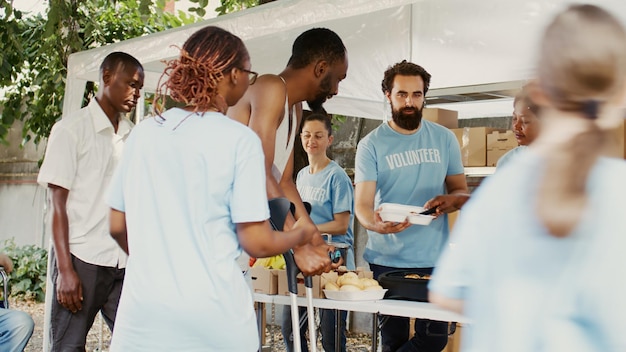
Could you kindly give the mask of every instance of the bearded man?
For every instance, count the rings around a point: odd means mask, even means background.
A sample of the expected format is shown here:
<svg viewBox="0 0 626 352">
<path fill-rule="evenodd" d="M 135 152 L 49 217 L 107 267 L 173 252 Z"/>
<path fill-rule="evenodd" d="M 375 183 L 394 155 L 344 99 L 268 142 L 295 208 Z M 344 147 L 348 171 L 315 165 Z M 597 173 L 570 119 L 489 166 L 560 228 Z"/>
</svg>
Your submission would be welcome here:
<svg viewBox="0 0 626 352">
<path fill-rule="evenodd" d="M 443 248 L 448 242 L 448 224 L 447 213 L 459 210 L 469 197 L 458 143 L 452 131 L 432 122 L 421 119 L 431 76 L 423 67 L 405 60 L 386 69 L 382 83 L 382 90 L 391 106 L 392 119 L 381 125 L 360 141 L 358 145 L 355 164 L 355 213 L 362 226 L 368 230 L 368 240 L 363 257 L 369 264 L 375 279 L 386 272 L 405 268 L 423 275 L 430 274 Z M 409 337 L 409 318 L 382 317 L 381 335 L 382 351 L 407 351 L 440 352 L 447 343 L 447 323 L 415 319 L 415 336 Z M 434 209 L 436 217 L 429 226 L 413 226 L 407 220 L 399 223 L 382 221 L 380 214 L 381 203 L 397 203 Z"/>
</svg>

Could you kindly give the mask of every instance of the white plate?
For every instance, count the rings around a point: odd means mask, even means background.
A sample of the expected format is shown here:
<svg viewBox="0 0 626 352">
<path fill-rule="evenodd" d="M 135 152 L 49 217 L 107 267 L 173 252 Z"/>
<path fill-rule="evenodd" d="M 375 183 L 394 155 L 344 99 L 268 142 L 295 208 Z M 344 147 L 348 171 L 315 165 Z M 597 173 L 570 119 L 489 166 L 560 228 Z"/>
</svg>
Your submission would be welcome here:
<svg viewBox="0 0 626 352">
<path fill-rule="evenodd" d="M 398 222 L 402 222 L 407 218 L 410 223 L 418 225 L 429 225 L 434 217 L 430 215 L 420 215 L 425 209 L 422 207 L 405 205 L 393 203 L 383 203 L 381 206 L 381 210 L 380 215 L 383 221 Z"/>
<path fill-rule="evenodd" d="M 354 301 L 358 301 L 379 300 L 383 298 L 387 289 L 372 290 L 354 291 L 335 291 L 323 289 L 326 298 L 334 300 Z"/>
</svg>

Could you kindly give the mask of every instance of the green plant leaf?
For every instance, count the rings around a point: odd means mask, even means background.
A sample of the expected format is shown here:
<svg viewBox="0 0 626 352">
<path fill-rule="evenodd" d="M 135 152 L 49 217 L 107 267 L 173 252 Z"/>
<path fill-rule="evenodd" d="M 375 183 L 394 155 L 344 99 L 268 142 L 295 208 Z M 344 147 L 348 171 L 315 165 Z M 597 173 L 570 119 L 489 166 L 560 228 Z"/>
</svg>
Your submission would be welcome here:
<svg viewBox="0 0 626 352">
<path fill-rule="evenodd" d="M 10 275 L 10 281 L 11 295 L 21 299 L 35 299 L 42 302 L 45 297 L 47 262 L 47 250 L 33 245 L 16 246 L 14 240 L 10 239 L 5 241 L 2 249 L 0 252 L 4 252 L 13 261 L 14 269 Z"/>
</svg>

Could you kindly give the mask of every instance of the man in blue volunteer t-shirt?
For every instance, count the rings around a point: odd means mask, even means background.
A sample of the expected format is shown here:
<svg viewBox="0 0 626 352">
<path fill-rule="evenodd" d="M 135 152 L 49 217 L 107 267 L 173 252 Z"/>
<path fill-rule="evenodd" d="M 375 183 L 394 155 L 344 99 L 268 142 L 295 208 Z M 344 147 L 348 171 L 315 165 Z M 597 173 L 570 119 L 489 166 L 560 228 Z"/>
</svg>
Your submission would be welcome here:
<svg viewBox="0 0 626 352">
<path fill-rule="evenodd" d="M 362 226 L 367 229 L 368 237 L 364 258 L 370 265 L 376 279 L 381 274 L 392 270 L 407 269 L 419 274 L 430 274 L 448 238 L 448 224 L 447 213 L 460 209 L 469 196 L 458 143 L 453 133 L 440 125 L 422 119 L 422 113 L 431 75 L 420 66 L 405 60 L 387 69 L 382 82 L 382 89 L 391 106 L 392 120 L 382 124 L 363 139 L 358 145 L 355 166 L 355 213 Z M 414 336 L 409 339 L 409 318 L 386 317 L 381 329 L 382 351 L 441 351 L 447 343 L 447 323 L 416 319 Z M 398 223 L 382 221 L 378 210 L 382 203 L 395 203 L 436 209 L 435 218 L 428 226 L 413 225 L 407 221 Z"/>
</svg>

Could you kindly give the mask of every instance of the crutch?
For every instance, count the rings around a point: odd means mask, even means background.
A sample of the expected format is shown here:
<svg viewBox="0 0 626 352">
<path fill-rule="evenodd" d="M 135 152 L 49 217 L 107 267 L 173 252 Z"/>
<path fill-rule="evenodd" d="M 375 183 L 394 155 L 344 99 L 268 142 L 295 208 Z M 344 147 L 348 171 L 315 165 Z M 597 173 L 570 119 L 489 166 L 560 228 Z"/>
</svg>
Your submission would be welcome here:
<svg viewBox="0 0 626 352">
<path fill-rule="evenodd" d="M 292 323 L 292 327 L 294 338 L 294 347 L 297 352 L 301 351 L 299 325 L 298 308 L 296 299 L 297 295 L 297 275 L 301 272 L 295 263 L 292 249 L 283 254 L 286 263 L 288 282 L 291 300 Z M 315 316 L 313 303 L 312 278 L 311 276 L 305 276 L 304 281 L 307 303 L 307 309 L 310 347 L 310 351 L 316 352 L 317 344 L 315 325 Z M 333 253 L 329 253 L 330 259 L 335 263 L 339 261 L 342 256 L 338 249 Z"/>
<path fill-rule="evenodd" d="M 299 323 L 299 316 L 297 300 L 297 276 L 301 271 L 296 265 L 292 250 L 288 250 L 283 254 L 286 264 L 286 271 L 288 282 L 288 288 L 290 295 L 293 342 L 295 351 L 301 352 L 300 328 Z M 284 222 L 289 212 L 292 211 L 292 205 L 290 201 L 285 198 L 274 198 L 269 201 L 270 215 L 270 223 L 275 230 L 281 231 L 284 225 Z M 315 330 L 312 284 L 312 278 L 309 276 L 304 276 L 304 282 L 307 300 L 307 310 L 311 351 L 316 352 L 317 342 Z M 306 209 L 310 212 L 310 206 Z"/>
<path fill-rule="evenodd" d="M 288 286 L 290 294 L 291 307 L 292 327 L 294 350 L 297 352 L 301 352 L 300 330 L 299 321 L 299 314 L 297 300 L 297 276 L 300 272 L 293 258 L 293 251 L 289 250 L 283 254 L 285 258 L 288 282 Z M 307 309 L 309 330 L 310 346 L 310 350 L 314 352 L 316 351 L 316 339 L 314 317 L 314 311 L 312 297 L 312 280 L 310 276 L 305 276 L 304 279 L 305 289 L 307 300 Z"/>
</svg>

